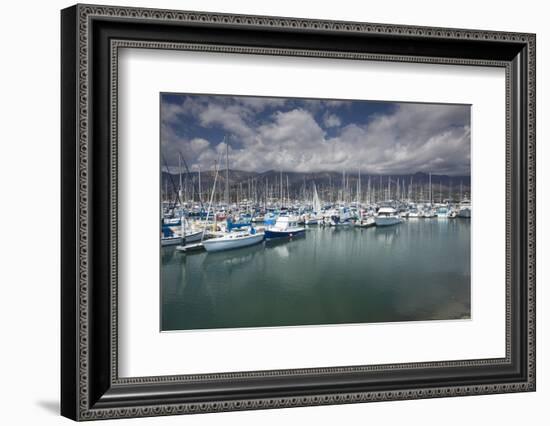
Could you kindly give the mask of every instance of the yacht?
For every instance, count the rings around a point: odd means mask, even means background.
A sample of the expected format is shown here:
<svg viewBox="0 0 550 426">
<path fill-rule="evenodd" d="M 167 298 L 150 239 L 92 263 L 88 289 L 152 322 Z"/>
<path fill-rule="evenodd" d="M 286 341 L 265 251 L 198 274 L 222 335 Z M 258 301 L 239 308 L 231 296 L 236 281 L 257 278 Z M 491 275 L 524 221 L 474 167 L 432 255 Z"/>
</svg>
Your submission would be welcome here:
<svg viewBox="0 0 550 426">
<path fill-rule="evenodd" d="M 265 230 L 265 235 L 266 239 L 278 238 L 285 237 L 294 237 L 305 233 L 305 227 L 298 225 L 298 219 L 294 217 L 288 216 L 279 216 L 276 221 L 274 225 L 270 227 Z"/>
<path fill-rule="evenodd" d="M 396 209 L 389 207 L 383 207 L 379 209 L 375 219 L 376 226 L 386 226 L 393 225 L 401 223 L 402 220 L 399 215 Z"/>
</svg>

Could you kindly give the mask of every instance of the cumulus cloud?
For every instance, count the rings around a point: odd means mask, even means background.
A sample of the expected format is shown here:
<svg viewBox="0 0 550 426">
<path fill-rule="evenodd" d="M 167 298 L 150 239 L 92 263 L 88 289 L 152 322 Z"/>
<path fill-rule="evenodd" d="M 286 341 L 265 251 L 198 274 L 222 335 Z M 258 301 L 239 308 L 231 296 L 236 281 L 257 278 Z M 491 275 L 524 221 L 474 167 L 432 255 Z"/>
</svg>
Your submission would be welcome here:
<svg viewBox="0 0 550 426">
<path fill-rule="evenodd" d="M 341 125 L 341 121 L 339 117 L 335 114 L 331 114 L 327 112 L 327 113 L 324 114 L 323 119 L 324 126 L 328 128 L 333 127 L 337 127 Z"/>
<path fill-rule="evenodd" d="M 177 152 L 182 152 L 189 164 L 194 168 L 210 169 L 221 154 L 225 155 L 225 143 L 228 144 L 230 168 L 252 171 L 280 170 L 305 172 L 355 170 L 375 174 L 402 174 L 420 171 L 454 175 L 467 175 L 470 171 L 470 107 L 465 105 L 401 103 L 370 103 L 366 101 L 333 101 L 223 96 L 180 96 L 161 103 L 161 139 L 163 155 L 172 167 L 177 161 Z"/>
</svg>

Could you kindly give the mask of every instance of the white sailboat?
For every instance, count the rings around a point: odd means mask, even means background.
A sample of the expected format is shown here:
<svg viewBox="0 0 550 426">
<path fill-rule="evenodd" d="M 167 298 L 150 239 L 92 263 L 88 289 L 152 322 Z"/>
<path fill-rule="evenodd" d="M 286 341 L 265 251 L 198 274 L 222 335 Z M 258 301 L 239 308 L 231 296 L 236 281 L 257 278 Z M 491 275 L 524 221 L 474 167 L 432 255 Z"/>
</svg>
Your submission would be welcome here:
<svg viewBox="0 0 550 426">
<path fill-rule="evenodd" d="M 321 209 L 322 211 L 321 203 L 317 191 L 315 183 L 313 183 L 313 203 L 312 201 L 313 208 L 313 212 L 308 215 L 306 215 L 305 220 L 305 225 L 314 225 L 318 224 L 321 219 L 322 221 Z"/>
<path fill-rule="evenodd" d="M 262 232 L 258 232 L 252 227 L 247 230 L 232 231 L 222 236 L 202 241 L 202 243 L 207 252 L 213 252 L 222 251 L 245 247 L 260 243 L 261 243 L 266 235 Z"/>
<path fill-rule="evenodd" d="M 168 246 L 177 245 L 181 244 L 183 240 L 182 236 L 172 231 L 172 233 L 167 233 L 163 230 L 163 234 L 161 237 L 161 246 L 163 247 Z"/>
<path fill-rule="evenodd" d="M 194 242 L 200 241 L 202 237 L 203 230 L 199 229 L 195 229 L 194 227 L 189 225 L 187 218 L 182 218 L 181 229 L 181 233 L 182 239 L 183 244 L 188 244 Z"/>
</svg>

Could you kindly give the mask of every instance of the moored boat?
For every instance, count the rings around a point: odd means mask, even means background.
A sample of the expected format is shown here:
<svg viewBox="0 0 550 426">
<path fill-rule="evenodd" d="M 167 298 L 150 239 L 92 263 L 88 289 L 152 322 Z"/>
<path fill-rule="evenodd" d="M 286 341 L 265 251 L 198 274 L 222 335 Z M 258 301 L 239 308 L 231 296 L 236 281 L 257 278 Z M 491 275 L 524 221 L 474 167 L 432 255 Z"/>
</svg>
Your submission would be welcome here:
<svg viewBox="0 0 550 426">
<path fill-rule="evenodd" d="M 409 210 L 407 217 L 407 218 L 412 219 L 416 219 L 420 217 L 421 217 L 421 213 L 415 208 Z"/>
<path fill-rule="evenodd" d="M 437 208 L 436 213 L 437 217 L 440 218 L 448 218 L 449 216 L 450 209 L 448 207 L 444 206 L 441 206 Z"/>
<path fill-rule="evenodd" d="M 290 237 L 294 237 L 305 233 L 305 227 L 298 225 L 298 221 L 296 218 L 288 216 L 279 216 L 276 221 L 274 225 L 266 229 L 265 232 L 266 239 L 279 238 Z"/>
<path fill-rule="evenodd" d="M 465 200 L 460 203 L 459 208 L 457 215 L 457 217 L 464 218 L 471 218 L 471 205 L 470 201 L 466 200 Z"/>
<path fill-rule="evenodd" d="M 437 213 L 431 208 L 427 208 L 423 210 L 421 218 L 433 218 L 437 217 Z"/>
<path fill-rule="evenodd" d="M 204 240 L 202 243 L 207 252 L 213 252 L 229 250 L 254 245 L 262 242 L 265 236 L 264 232 L 257 232 L 252 227 L 248 230 L 241 230 L 229 232 L 222 236 Z"/>
<path fill-rule="evenodd" d="M 168 226 L 162 226 L 161 241 L 161 245 L 162 247 L 166 246 L 177 245 L 181 244 L 183 240 L 182 236 L 178 233 L 174 231 L 175 230 Z"/>
<path fill-rule="evenodd" d="M 374 217 L 372 216 L 367 216 L 360 219 L 354 223 L 354 226 L 362 228 L 366 228 L 371 227 L 376 225 L 376 221 Z"/>
<path fill-rule="evenodd" d="M 173 236 L 163 237 L 161 239 L 161 245 L 162 247 L 175 245 L 179 245 L 181 244 L 183 240 L 181 236 L 175 235 L 171 235 Z"/>
<path fill-rule="evenodd" d="M 349 208 L 345 207 L 341 207 L 337 208 L 334 208 L 330 210 L 325 214 L 324 219 L 324 224 L 330 226 L 346 226 L 352 224 L 352 219 Z"/>
<path fill-rule="evenodd" d="M 196 242 L 201 240 L 203 232 L 202 230 L 190 230 L 184 234 L 183 242 L 186 244 Z"/>
<path fill-rule="evenodd" d="M 399 215 L 395 208 L 388 207 L 383 207 L 379 209 L 375 219 L 376 226 L 388 226 L 397 224 L 401 223 L 402 220 Z"/>
</svg>

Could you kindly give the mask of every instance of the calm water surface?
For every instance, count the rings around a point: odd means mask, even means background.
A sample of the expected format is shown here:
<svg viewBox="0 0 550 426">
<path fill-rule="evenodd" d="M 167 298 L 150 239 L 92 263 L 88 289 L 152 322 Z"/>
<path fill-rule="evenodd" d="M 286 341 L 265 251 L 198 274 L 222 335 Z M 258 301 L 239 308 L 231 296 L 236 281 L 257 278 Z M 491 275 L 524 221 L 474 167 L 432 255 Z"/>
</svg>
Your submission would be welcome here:
<svg viewBox="0 0 550 426">
<path fill-rule="evenodd" d="M 175 330 L 329 324 L 456 319 L 470 318 L 470 220 L 418 219 L 390 227 L 361 229 L 351 227 L 337 228 L 309 227 L 305 236 L 298 239 L 269 241 L 255 246 L 218 253 L 183 254 L 170 247 L 162 248 L 161 293 L 162 331 Z"/>
</svg>

